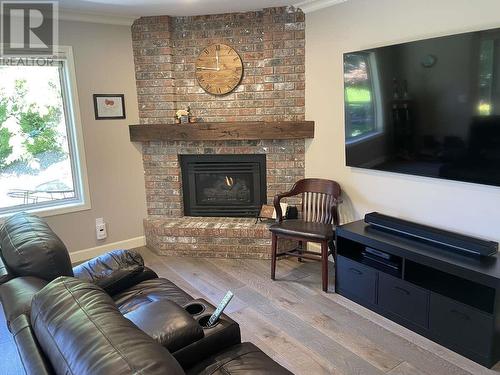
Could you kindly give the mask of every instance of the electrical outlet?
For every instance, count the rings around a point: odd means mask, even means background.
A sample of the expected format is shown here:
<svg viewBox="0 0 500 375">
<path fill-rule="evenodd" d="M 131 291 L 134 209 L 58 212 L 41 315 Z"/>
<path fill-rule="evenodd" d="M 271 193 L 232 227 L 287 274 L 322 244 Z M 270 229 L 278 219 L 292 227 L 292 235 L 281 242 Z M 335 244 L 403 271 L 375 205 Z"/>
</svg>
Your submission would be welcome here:
<svg viewBox="0 0 500 375">
<path fill-rule="evenodd" d="M 107 238 L 107 231 L 106 224 L 103 219 L 104 218 L 97 218 L 96 221 L 96 237 L 98 240 L 102 240 Z"/>
</svg>

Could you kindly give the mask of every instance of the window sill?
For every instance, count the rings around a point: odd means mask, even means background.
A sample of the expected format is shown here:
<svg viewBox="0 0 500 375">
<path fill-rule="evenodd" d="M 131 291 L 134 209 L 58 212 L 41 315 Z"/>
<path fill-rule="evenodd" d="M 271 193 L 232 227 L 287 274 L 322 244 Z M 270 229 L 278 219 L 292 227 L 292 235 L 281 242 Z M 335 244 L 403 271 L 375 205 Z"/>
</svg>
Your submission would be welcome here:
<svg viewBox="0 0 500 375">
<path fill-rule="evenodd" d="M 14 210 L 8 212 L 0 213 L 0 223 L 4 221 L 8 217 L 20 212 L 24 212 L 36 214 L 37 216 L 44 217 L 48 217 L 61 215 L 76 212 L 90 210 L 92 205 L 89 203 L 74 202 L 76 203 L 70 203 L 45 207 L 35 207 L 23 209 L 21 208 Z"/>
<path fill-rule="evenodd" d="M 354 146 L 358 144 L 366 142 L 370 140 L 378 138 L 383 136 L 383 132 L 381 131 L 375 131 L 377 132 L 372 132 L 368 134 L 358 137 L 348 140 L 346 140 L 346 147 L 349 147 Z"/>
</svg>

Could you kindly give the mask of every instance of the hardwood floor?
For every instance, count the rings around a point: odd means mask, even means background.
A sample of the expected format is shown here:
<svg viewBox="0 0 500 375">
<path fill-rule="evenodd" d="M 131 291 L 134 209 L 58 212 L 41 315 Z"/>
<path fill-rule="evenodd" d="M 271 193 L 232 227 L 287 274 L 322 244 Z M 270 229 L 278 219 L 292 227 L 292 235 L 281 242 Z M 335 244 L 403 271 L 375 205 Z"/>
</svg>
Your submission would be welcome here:
<svg viewBox="0 0 500 375">
<path fill-rule="evenodd" d="M 380 316 L 332 292 L 326 294 L 321 291 L 320 263 L 299 263 L 295 260 L 282 260 L 277 263 L 277 281 L 270 281 L 270 261 L 203 258 L 187 258 L 158 256 L 146 248 L 139 248 L 147 264 L 161 276 L 168 278 L 196 298 L 201 297 L 217 304 L 229 288 L 236 294 L 227 310 L 228 314 L 240 324 L 244 341 L 252 341 L 274 359 L 298 375 L 303 374 L 350 374 L 390 375 L 499 374 L 500 368 L 497 363 L 496 371 L 487 369 Z M 330 275 L 330 290 L 333 290 L 333 275 Z"/>
</svg>

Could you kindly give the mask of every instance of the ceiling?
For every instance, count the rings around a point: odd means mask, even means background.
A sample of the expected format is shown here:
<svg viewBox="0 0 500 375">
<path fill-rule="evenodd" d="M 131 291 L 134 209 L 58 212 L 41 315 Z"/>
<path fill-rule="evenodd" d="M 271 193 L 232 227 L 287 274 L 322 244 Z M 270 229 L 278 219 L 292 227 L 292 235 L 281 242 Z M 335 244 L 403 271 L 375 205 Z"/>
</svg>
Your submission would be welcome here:
<svg viewBox="0 0 500 375">
<path fill-rule="evenodd" d="M 182 16 L 212 14 L 256 10 L 268 7 L 281 6 L 295 4 L 298 0 L 59 0 L 59 7 L 63 10 L 91 13 L 97 13 L 102 16 L 107 15 L 130 17 L 135 17 L 153 15 L 163 15 Z M 301 3 L 313 3 L 319 0 L 306 0 Z"/>
</svg>

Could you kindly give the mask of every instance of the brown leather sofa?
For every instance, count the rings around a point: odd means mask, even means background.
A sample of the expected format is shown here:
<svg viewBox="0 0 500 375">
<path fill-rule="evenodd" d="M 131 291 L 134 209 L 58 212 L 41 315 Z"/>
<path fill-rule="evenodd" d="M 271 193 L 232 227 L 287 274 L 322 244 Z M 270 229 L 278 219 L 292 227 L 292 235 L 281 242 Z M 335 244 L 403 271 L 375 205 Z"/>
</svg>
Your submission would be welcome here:
<svg viewBox="0 0 500 375">
<path fill-rule="evenodd" d="M 35 216 L 23 213 L 8 218 L 0 229 L 0 298 L 8 326 L 27 374 L 185 374 L 291 374 L 252 344 L 241 342 L 239 325 L 224 313 L 214 327 L 206 327 L 208 318 L 215 308 L 203 299 L 196 300 L 170 281 L 159 277 L 144 265 L 142 257 L 134 251 L 116 250 L 72 268 L 68 252 L 65 246 L 44 221 Z"/>
</svg>

